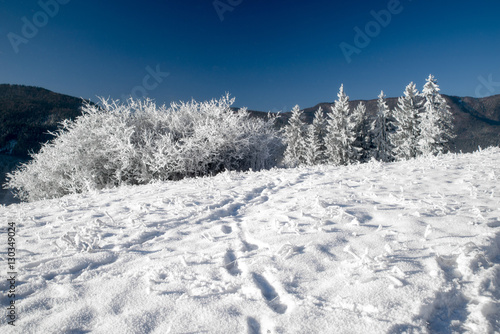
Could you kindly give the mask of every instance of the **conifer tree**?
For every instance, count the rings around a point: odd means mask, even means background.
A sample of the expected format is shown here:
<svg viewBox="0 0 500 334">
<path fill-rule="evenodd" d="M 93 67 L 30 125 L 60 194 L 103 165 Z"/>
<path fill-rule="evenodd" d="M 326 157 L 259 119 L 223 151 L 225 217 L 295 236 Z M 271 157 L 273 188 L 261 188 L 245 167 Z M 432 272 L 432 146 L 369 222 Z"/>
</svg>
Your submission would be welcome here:
<svg viewBox="0 0 500 334">
<path fill-rule="evenodd" d="M 424 100 L 424 108 L 419 125 L 420 135 L 418 144 L 420 153 L 425 155 L 442 153 L 448 149 L 449 140 L 453 138 L 453 123 L 452 115 L 444 98 L 439 93 L 439 87 L 434 76 L 429 75 L 424 86 L 422 93 Z"/>
<path fill-rule="evenodd" d="M 370 121 L 368 117 L 365 104 L 362 102 L 360 102 L 353 112 L 353 116 L 354 130 L 355 139 L 352 145 L 353 157 L 353 161 L 365 162 L 369 160 L 370 156 L 371 141 L 370 130 Z"/>
<path fill-rule="evenodd" d="M 284 153 L 284 163 L 289 166 L 297 166 L 306 162 L 306 157 L 305 153 L 306 149 L 305 139 L 306 133 L 306 127 L 304 123 L 301 119 L 303 112 L 297 104 L 291 111 L 292 114 L 284 131 L 286 141 L 287 145 L 286 149 Z"/>
<path fill-rule="evenodd" d="M 325 140 L 326 156 L 327 161 L 335 165 L 345 165 L 350 162 L 352 153 L 351 148 L 355 138 L 352 132 L 353 127 L 349 107 L 349 98 L 345 93 L 342 84 L 338 94 L 338 100 L 336 100 L 332 112 L 328 114 Z"/>
<path fill-rule="evenodd" d="M 319 109 L 315 112 L 314 117 L 313 123 L 307 127 L 308 129 L 306 141 L 306 161 L 308 165 L 314 165 L 323 163 L 325 158 L 325 149 L 324 140 L 326 128 L 326 123 L 323 111 L 320 106 Z"/>
<path fill-rule="evenodd" d="M 392 125 L 390 111 L 386 103 L 385 98 L 383 91 L 382 90 L 379 96 L 377 103 L 377 112 L 375 120 L 373 121 L 371 130 L 373 138 L 373 151 L 372 156 L 379 161 L 388 162 L 392 160 L 392 146 L 390 140 L 390 134 L 393 128 L 393 123 Z"/>
<path fill-rule="evenodd" d="M 414 83 L 412 81 L 406 88 L 403 96 L 398 98 L 398 104 L 394 111 L 394 116 L 396 127 L 392 142 L 394 145 L 393 153 L 397 160 L 407 160 L 416 157 L 418 152 L 419 130 L 419 116 L 422 111 L 422 100 Z"/>
</svg>

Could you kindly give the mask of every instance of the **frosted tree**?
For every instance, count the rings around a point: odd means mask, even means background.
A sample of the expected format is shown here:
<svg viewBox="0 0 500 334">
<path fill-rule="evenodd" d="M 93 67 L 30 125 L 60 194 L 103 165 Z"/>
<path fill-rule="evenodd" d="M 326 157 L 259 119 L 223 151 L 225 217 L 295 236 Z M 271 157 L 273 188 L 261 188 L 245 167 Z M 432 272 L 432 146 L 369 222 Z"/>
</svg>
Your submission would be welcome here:
<svg viewBox="0 0 500 334">
<path fill-rule="evenodd" d="M 354 129 L 355 139 L 352 145 L 353 158 L 355 161 L 364 162 L 368 161 L 370 156 L 371 141 L 370 132 L 370 121 L 367 112 L 365 104 L 361 101 L 355 109 L 354 109 L 352 117 L 354 125 Z"/>
<path fill-rule="evenodd" d="M 424 104 L 419 126 L 420 134 L 418 145 L 420 153 L 425 155 L 441 153 L 448 149 L 449 140 L 453 138 L 453 118 L 445 99 L 439 93 L 439 87 L 434 76 L 429 75 L 423 88 L 422 95 L 424 99 Z"/>
<path fill-rule="evenodd" d="M 394 111 L 393 116 L 395 120 L 396 127 L 392 142 L 394 145 L 393 151 L 394 155 L 397 160 L 405 160 L 416 157 L 418 153 L 419 129 L 419 116 L 422 110 L 422 100 L 414 83 L 412 81 L 406 88 L 403 96 L 398 98 L 398 104 Z"/>
<path fill-rule="evenodd" d="M 392 146 L 390 140 L 390 134 L 393 127 L 391 122 L 391 118 L 390 111 L 386 103 L 385 98 L 383 91 L 382 90 L 378 97 L 377 106 L 377 112 L 376 117 L 372 124 L 371 130 L 373 138 L 373 148 L 372 155 L 376 160 L 387 162 L 392 160 Z"/>
<path fill-rule="evenodd" d="M 349 102 L 349 98 L 344 91 L 343 85 L 341 85 L 338 95 L 338 100 L 336 100 L 331 113 L 328 114 L 325 139 L 326 157 L 327 161 L 335 165 L 345 165 L 352 161 L 352 144 L 355 139 L 353 132 L 353 128 L 352 119 L 350 113 Z"/>
<path fill-rule="evenodd" d="M 284 163 L 289 166 L 295 166 L 302 164 L 306 162 L 306 145 L 305 141 L 306 135 L 306 128 L 305 124 L 301 119 L 303 112 L 297 104 L 291 111 L 292 114 L 284 131 L 286 141 L 287 145 L 286 149 L 284 153 Z"/>
<path fill-rule="evenodd" d="M 323 163 L 325 158 L 325 151 L 324 140 L 326 129 L 326 122 L 323 111 L 320 106 L 319 109 L 315 112 L 314 117 L 313 123 L 309 125 L 307 130 L 306 147 L 306 163 L 309 165 L 314 165 Z"/>
<path fill-rule="evenodd" d="M 50 142 L 44 144 L 38 154 L 32 154 L 32 159 L 7 176 L 6 187 L 13 189 L 20 199 L 30 201 L 50 198 L 125 185 L 146 184 L 154 180 L 178 180 L 186 177 L 216 174 L 225 170 L 258 170 L 275 166 L 283 150 L 282 137 L 274 127 L 274 118 L 252 118 L 244 108 L 235 113 L 231 108 L 235 98 L 227 96 L 203 102 L 196 101 L 173 103 L 169 107 L 157 105 L 149 99 L 144 101 L 131 99 L 123 102 L 102 99 L 100 105 L 85 103 L 82 109 L 82 115 L 74 120 L 66 120 Z"/>
</svg>

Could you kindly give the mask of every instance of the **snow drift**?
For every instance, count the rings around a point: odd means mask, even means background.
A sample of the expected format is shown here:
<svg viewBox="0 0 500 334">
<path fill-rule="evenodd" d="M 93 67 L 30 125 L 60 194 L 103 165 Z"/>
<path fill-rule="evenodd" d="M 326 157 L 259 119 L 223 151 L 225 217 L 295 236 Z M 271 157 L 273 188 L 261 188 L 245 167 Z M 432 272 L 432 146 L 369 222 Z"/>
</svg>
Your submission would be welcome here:
<svg viewBox="0 0 500 334">
<path fill-rule="evenodd" d="M 0 328 L 1 333 L 354 333 L 499 332 L 500 264 L 500 148 L 493 148 L 471 154 L 447 155 L 386 164 L 377 162 L 343 167 L 322 166 L 240 173 L 225 172 L 213 177 L 188 179 L 97 191 L 50 200 L 0 207 L 0 217 L 5 227 L 9 220 L 17 223 L 18 265 L 17 303 L 19 318 L 14 329 L 2 318 Z M 1 293 L 0 304 L 4 309 L 8 302 L 6 294 Z M 7 255 L 3 246 L 0 262 L 5 265 Z M 0 289 L 6 291 L 8 282 L 1 280 Z M 7 239 L 2 227 L 2 241 Z"/>
</svg>

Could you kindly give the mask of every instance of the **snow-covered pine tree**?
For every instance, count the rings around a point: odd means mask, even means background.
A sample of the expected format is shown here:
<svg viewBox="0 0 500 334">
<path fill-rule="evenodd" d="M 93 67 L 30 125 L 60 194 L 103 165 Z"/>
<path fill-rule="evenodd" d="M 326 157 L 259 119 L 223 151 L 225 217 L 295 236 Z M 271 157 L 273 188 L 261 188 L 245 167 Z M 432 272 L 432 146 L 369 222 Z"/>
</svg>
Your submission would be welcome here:
<svg viewBox="0 0 500 334">
<path fill-rule="evenodd" d="M 383 91 L 382 90 L 378 97 L 377 106 L 377 112 L 376 117 L 372 124 L 371 130 L 373 138 L 373 148 L 372 157 L 380 161 L 387 162 L 392 161 L 392 146 L 390 140 L 390 134 L 392 130 L 393 126 L 391 119 L 390 111 L 386 103 L 385 98 Z"/>
<path fill-rule="evenodd" d="M 419 129 L 419 116 L 422 111 L 422 99 L 414 83 L 412 81 L 406 88 L 403 96 L 398 98 L 398 104 L 393 113 L 396 126 L 392 141 L 394 146 L 393 151 L 394 155 L 397 160 L 407 160 L 416 157 L 418 153 Z"/>
<path fill-rule="evenodd" d="M 306 162 L 305 152 L 306 150 L 306 145 L 305 141 L 306 133 L 306 128 L 305 124 L 301 119 L 303 112 L 297 104 L 291 111 L 292 115 L 288 122 L 288 125 L 285 127 L 284 132 L 287 146 L 284 155 L 284 163 L 288 166 L 297 166 Z"/>
<path fill-rule="evenodd" d="M 332 112 L 328 114 L 325 139 L 326 157 L 327 161 L 335 165 L 345 165 L 352 161 L 352 144 L 355 139 L 353 132 L 353 127 L 349 105 L 349 98 L 344 91 L 343 85 L 341 85 L 338 95 L 338 100 L 336 100 Z"/>
<path fill-rule="evenodd" d="M 425 155 L 432 154 L 436 154 L 444 152 L 448 149 L 448 141 L 454 137 L 453 130 L 453 118 L 445 99 L 439 93 L 439 87 L 436 80 L 433 75 L 429 75 L 424 86 L 422 93 L 424 100 L 424 108 L 419 125 L 420 135 L 418 144 L 420 153 Z"/>
<path fill-rule="evenodd" d="M 309 165 L 314 165 L 323 163 L 325 158 L 325 149 L 324 140 L 326 129 L 326 123 L 323 110 L 320 106 L 319 109 L 315 112 L 314 117 L 313 123 L 308 126 L 306 142 L 306 163 Z"/>
<path fill-rule="evenodd" d="M 370 121 L 367 113 L 365 104 L 362 102 L 360 102 L 353 112 L 353 121 L 355 125 L 354 129 L 355 139 L 352 145 L 354 154 L 353 159 L 360 162 L 367 162 L 370 157 L 371 140 L 370 131 Z"/>
</svg>

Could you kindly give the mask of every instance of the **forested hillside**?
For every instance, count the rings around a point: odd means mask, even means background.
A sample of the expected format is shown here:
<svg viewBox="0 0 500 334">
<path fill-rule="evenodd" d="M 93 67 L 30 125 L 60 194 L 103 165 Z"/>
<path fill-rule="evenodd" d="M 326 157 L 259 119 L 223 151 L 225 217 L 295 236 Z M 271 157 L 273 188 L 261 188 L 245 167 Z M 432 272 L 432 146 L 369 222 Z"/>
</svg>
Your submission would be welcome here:
<svg viewBox="0 0 500 334">
<path fill-rule="evenodd" d="M 47 141 L 53 137 L 47 131 L 55 131 L 62 120 L 67 119 L 73 119 L 81 114 L 80 109 L 82 103 L 82 99 L 52 92 L 43 88 L 15 85 L 4 84 L 0 86 L 0 154 L 7 154 L 22 157 L 27 157 L 30 151 L 38 151 L 42 143 Z"/>
</svg>

